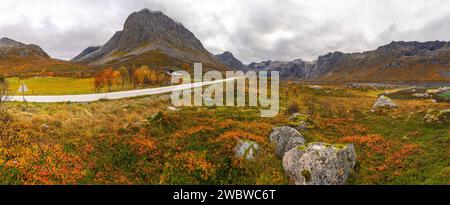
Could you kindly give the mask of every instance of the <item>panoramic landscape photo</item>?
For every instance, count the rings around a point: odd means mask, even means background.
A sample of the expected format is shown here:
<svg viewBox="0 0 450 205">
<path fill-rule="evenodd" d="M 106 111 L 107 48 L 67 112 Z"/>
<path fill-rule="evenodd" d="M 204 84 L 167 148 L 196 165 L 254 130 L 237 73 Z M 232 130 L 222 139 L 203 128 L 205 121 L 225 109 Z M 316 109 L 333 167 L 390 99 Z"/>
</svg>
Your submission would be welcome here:
<svg viewBox="0 0 450 205">
<path fill-rule="evenodd" d="M 450 185 L 450 5 L 447 1 L 397 0 L 304 0 L 241 0 L 218 1 L 204 0 L 191 1 L 175 0 L 78 0 L 52 1 L 5 0 L 0 2 L 1 17 L 0 22 L 0 185 Z"/>
</svg>

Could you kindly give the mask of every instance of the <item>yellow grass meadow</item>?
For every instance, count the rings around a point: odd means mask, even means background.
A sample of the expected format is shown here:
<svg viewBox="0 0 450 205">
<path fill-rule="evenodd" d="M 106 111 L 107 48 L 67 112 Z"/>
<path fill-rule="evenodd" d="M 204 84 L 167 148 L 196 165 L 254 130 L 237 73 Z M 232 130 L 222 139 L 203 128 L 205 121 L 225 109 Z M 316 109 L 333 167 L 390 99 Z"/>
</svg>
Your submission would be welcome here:
<svg viewBox="0 0 450 205">
<path fill-rule="evenodd" d="M 36 77 L 34 78 L 28 78 L 24 79 L 14 78 L 7 78 L 11 94 L 20 95 L 22 94 L 17 92 L 21 84 L 25 83 L 29 91 L 24 94 L 26 95 L 60 95 L 83 94 L 95 93 L 94 82 L 94 78 L 77 78 L 55 77 Z"/>
</svg>

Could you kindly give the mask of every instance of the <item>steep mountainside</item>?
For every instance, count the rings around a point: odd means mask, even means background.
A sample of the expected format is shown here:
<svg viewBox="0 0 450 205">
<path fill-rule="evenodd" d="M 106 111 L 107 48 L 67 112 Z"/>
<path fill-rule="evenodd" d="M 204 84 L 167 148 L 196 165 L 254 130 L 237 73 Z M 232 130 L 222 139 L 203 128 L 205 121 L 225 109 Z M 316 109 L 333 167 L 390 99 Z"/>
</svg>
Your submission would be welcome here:
<svg viewBox="0 0 450 205">
<path fill-rule="evenodd" d="M 50 75 L 56 74 L 61 75 L 72 75 L 79 72 L 81 72 L 87 67 L 74 64 L 70 62 L 60 60 L 52 59 L 43 49 L 36 45 L 30 44 L 26 44 L 7 38 L 2 38 L 0 41 L 0 74 L 8 76 L 15 76 L 19 75 L 23 76 Z"/>
<path fill-rule="evenodd" d="M 307 62 L 300 59 L 296 59 L 296 60 L 284 62 L 285 61 L 266 61 L 259 63 L 252 63 L 247 66 L 249 70 L 266 71 L 279 71 L 281 79 L 298 80 L 299 78 L 304 79 L 308 79 L 314 73 L 310 72 L 315 64 L 313 63 Z"/>
<path fill-rule="evenodd" d="M 235 69 L 238 70 L 247 70 L 247 67 L 238 59 L 230 52 L 229 53 L 228 51 L 221 54 L 216 55 L 216 57 L 218 60 L 229 68 Z"/>
<path fill-rule="evenodd" d="M 81 62 L 95 65 L 144 64 L 163 66 L 168 66 L 179 65 L 184 63 L 201 62 L 210 67 L 226 69 L 221 63 L 203 47 L 202 43 L 196 38 L 194 34 L 187 29 L 180 23 L 176 22 L 161 12 L 157 11 L 151 11 L 147 9 L 143 9 L 130 15 L 126 21 L 123 30 L 118 32 L 105 44 L 96 50 L 92 49 L 86 50 L 77 57 L 72 60 L 75 62 Z"/>
<path fill-rule="evenodd" d="M 92 53 L 93 52 L 94 52 L 101 48 L 101 46 L 93 46 L 89 47 L 84 50 L 77 56 L 70 60 L 73 61 L 79 61 L 84 57 Z"/>
<path fill-rule="evenodd" d="M 268 61 L 261 63 L 253 63 L 248 66 L 251 69 L 276 70 L 282 71 L 280 76 L 291 79 L 298 79 L 308 81 L 333 82 L 409 82 L 416 81 L 420 82 L 425 81 L 450 81 L 449 75 L 450 71 L 450 46 L 449 42 L 437 41 L 431 42 L 393 42 L 387 45 L 382 46 L 375 50 L 361 53 L 349 53 L 335 52 L 319 57 L 316 61 L 307 63 L 301 60 L 295 60 L 291 62 L 276 62 Z"/>
</svg>

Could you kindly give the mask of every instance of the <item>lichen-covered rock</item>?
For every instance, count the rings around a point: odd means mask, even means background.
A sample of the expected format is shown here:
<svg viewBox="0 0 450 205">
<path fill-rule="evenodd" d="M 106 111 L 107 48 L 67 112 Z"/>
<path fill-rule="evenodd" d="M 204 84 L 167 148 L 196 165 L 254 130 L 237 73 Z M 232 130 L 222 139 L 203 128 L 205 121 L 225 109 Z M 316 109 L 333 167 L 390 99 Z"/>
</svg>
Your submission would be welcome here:
<svg viewBox="0 0 450 205">
<path fill-rule="evenodd" d="M 394 108 L 398 108 L 398 106 L 389 98 L 383 95 L 381 95 L 378 99 L 373 106 L 373 110 L 386 108 L 389 109 Z"/>
<path fill-rule="evenodd" d="M 276 144 L 276 155 L 281 158 L 284 156 L 285 152 L 286 152 L 298 146 L 306 144 L 305 143 L 305 139 L 296 129 L 286 126 L 283 127 L 278 127 L 273 129 L 271 134 L 269 138 L 272 143 Z"/>
<path fill-rule="evenodd" d="M 289 126 L 293 127 L 299 131 L 307 129 L 310 129 L 314 127 L 313 122 L 308 116 L 297 113 L 293 113 L 288 119 L 289 121 Z"/>
<path fill-rule="evenodd" d="M 286 153 L 283 159 L 283 166 L 285 171 L 295 185 L 342 185 L 346 183 L 350 174 L 354 171 L 354 167 L 356 162 L 356 153 L 353 144 L 345 145 L 332 145 L 324 143 L 312 143 L 307 146 L 299 146 Z"/>
<path fill-rule="evenodd" d="M 235 155 L 237 158 L 241 158 L 244 157 L 248 160 L 252 160 L 256 158 L 256 155 L 259 149 L 259 145 L 256 142 L 244 140 L 239 140 L 238 143 L 235 148 Z"/>
<path fill-rule="evenodd" d="M 424 118 L 424 121 L 430 123 L 450 123 L 450 109 L 440 110 L 433 109 L 429 109 L 426 114 Z"/>
</svg>

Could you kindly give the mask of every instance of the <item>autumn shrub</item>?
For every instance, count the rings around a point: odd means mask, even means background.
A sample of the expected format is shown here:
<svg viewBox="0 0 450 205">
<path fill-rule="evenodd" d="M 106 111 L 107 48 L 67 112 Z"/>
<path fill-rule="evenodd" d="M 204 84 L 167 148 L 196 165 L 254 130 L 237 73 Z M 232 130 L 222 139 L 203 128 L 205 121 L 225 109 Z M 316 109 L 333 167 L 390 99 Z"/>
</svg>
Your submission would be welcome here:
<svg viewBox="0 0 450 205">
<path fill-rule="evenodd" d="M 0 149 L 0 152 L 7 151 L 7 149 L 11 148 L 18 145 L 21 145 L 26 142 L 26 136 L 27 132 L 26 127 L 23 126 L 15 121 L 13 117 L 5 110 L 1 110 L 3 111 L 0 111 L 0 147 L 5 149 Z M 1 155 L 0 157 L 4 157 L 4 158 L 0 160 L 8 160 L 8 156 L 6 155 Z M 4 153 L 10 154 L 12 154 L 8 152 Z"/>
<path fill-rule="evenodd" d="M 306 107 L 306 114 L 312 118 L 317 114 L 318 108 L 318 98 L 314 96 L 306 96 L 303 102 L 305 107 Z"/>
<path fill-rule="evenodd" d="M 148 123 L 148 126 L 155 127 L 153 128 L 157 128 L 161 131 L 165 132 L 169 132 L 175 129 L 176 128 L 178 123 L 180 123 L 181 120 L 179 116 L 171 115 L 162 112 L 158 112 L 156 115 L 147 119 Z"/>
<path fill-rule="evenodd" d="M 298 103 L 294 102 L 290 104 L 287 108 L 286 113 L 289 115 L 291 115 L 295 113 L 299 113 L 300 110 L 299 107 Z"/>
</svg>

